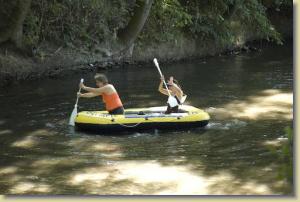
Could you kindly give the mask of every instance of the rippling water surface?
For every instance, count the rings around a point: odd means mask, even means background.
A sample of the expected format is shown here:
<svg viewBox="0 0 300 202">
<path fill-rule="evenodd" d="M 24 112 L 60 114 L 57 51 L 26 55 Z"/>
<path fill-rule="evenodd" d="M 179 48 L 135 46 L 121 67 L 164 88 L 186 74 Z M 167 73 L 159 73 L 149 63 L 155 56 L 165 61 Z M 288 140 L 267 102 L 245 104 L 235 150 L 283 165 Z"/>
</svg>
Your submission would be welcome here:
<svg viewBox="0 0 300 202">
<path fill-rule="evenodd" d="M 0 103 L 1 107 L 0 120 L 0 194 L 226 194 L 290 194 L 293 190 L 278 178 L 277 172 L 282 164 L 269 148 L 276 146 L 284 134 L 284 127 L 292 125 L 293 61 L 291 44 L 279 47 L 269 47 L 260 52 L 231 56 L 221 56 L 196 61 L 164 65 L 160 65 L 166 77 L 172 75 L 179 80 L 188 97 L 186 103 L 206 110 L 211 116 L 211 120 L 207 128 L 176 132 L 166 132 L 158 131 L 147 133 L 135 133 L 120 135 L 92 135 L 75 131 L 67 125 L 70 114 L 73 108 L 79 79 L 84 76 L 87 85 L 94 86 L 93 73 L 83 75 L 77 74 L 58 79 L 46 79 L 41 81 L 25 82 L 21 84 L 0 89 Z M 164 105 L 166 98 L 158 93 L 159 76 L 154 66 L 150 65 L 143 67 L 134 67 L 109 70 L 105 72 L 116 87 L 126 108 Z M 100 98 L 79 100 L 79 110 L 98 110 L 104 108 Z"/>
</svg>

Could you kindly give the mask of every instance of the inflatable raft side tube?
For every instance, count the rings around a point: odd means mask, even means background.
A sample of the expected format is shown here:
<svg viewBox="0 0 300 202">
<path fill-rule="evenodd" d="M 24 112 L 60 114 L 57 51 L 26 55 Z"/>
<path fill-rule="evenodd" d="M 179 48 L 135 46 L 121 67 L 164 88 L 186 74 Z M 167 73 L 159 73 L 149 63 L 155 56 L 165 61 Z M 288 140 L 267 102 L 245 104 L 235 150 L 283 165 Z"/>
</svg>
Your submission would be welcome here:
<svg viewBox="0 0 300 202">
<path fill-rule="evenodd" d="M 209 121 L 210 120 L 201 120 L 203 121 L 187 122 L 165 122 L 161 123 L 145 122 L 138 124 L 128 124 L 124 125 L 116 124 L 105 125 L 93 124 L 89 124 L 83 123 L 85 124 L 77 123 L 76 125 L 76 129 L 80 131 L 88 131 L 96 133 L 110 133 L 130 131 L 141 132 L 141 131 L 154 130 L 156 129 L 161 130 L 182 130 L 190 128 L 194 128 L 203 127 L 207 125 Z"/>
</svg>

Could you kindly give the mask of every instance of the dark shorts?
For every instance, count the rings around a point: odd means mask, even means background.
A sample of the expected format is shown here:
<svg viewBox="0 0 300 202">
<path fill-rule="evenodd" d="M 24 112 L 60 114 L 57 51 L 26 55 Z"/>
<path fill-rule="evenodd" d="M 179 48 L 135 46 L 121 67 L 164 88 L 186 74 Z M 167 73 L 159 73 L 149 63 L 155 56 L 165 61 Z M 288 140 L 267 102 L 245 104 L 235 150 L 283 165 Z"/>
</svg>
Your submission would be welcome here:
<svg viewBox="0 0 300 202">
<path fill-rule="evenodd" d="M 170 106 L 169 104 L 165 113 L 166 114 L 174 113 L 178 113 L 179 111 L 179 106 L 178 105 L 174 107 L 170 107 Z"/>
<path fill-rule="evenodd" d="M 120 115 L 124 114 L 124 109 L 122 105 L 121 107 L 119 107 L 110 111 L 109 110 L 109 114 L 114 115 Z"/>
</svg>

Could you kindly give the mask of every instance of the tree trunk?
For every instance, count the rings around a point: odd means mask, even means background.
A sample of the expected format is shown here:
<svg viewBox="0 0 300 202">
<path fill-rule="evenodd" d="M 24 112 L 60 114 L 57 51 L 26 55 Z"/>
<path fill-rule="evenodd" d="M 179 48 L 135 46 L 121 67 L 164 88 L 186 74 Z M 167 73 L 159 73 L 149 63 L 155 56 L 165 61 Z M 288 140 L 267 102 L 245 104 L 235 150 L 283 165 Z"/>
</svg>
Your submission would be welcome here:
<svg viewBox="0 0 300 202">
<path fill-rule="evenodd" d="M 0 44 L 4 42 L 11 41 L 15 46 L 19 48 L 22 47 L 23 25 L 23 23 L 29 10 L 31 4 L 31 0 L 13 0 L 9 1 L 5 0 L 0 0 L 0 6 L 1 4 L 0 13 Z"/>
<path fill-rule="evenodd" d="M 134 14 L 128 24 L 125 28 L 118 31 L 118 37 L 120 41 L 122 46 L 126 48 L 124 49 L 128 49 L 131 47 L 141 31 L 149 15 L 151 8 L 152 4 L 154 0 L 137 0 L 134 10 Z"/>
</svg>

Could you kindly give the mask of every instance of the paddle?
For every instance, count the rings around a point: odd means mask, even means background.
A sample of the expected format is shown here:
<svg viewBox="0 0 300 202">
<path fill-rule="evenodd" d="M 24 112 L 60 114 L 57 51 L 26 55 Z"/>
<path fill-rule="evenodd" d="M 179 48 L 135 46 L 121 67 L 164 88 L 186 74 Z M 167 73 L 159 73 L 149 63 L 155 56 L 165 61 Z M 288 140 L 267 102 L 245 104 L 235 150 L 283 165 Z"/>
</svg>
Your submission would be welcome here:
<svg viewBox="0 0 300 202">
<path fill-rule="evenodd" d="M 74 108 L 71 114 L 69 121 L 69 125 L 74 126 L 75 124 L 75 119 L 77 115 L 77 106 L 79 98 L 77 95 L 76 104 L 75 102 Z M 80 83 L 83 83 L 84 81 L 84 79 L 82 79 L 81 78 Z M 80 87 L 78 92 L 82 91 L 81 90 L 81 89 Z"/>
<path fill-rule="evenodd" d="M 184 103 L 187 97 L 187 95 L 183 95 L 180 101 L 182 105 Z"/>
<path fill-rule="evenodd" d="M 174 107 L 178 105 L 178 103 L 175 97 L 170 94 L 169 90 L 165 81 L 164 79 L 163 82 L 167 90 L 169 96 L 168 99 L 168 105 L 169 103 L 170 107 Z M 162 73 L 159 66 L 158 62 L 156 58 L 155 57 L 153 61 L 155 65 L 156 66 L 161 77 L 163 77 Z"/>
</svg>

